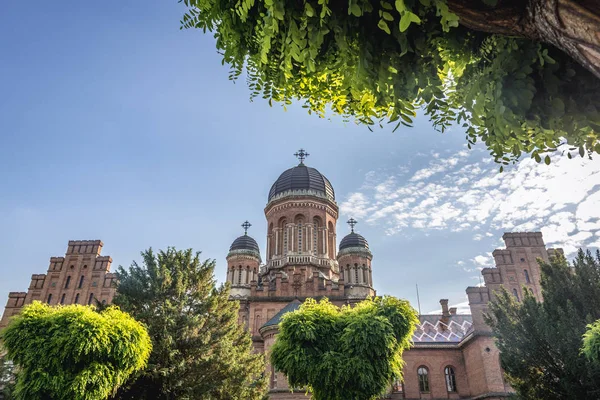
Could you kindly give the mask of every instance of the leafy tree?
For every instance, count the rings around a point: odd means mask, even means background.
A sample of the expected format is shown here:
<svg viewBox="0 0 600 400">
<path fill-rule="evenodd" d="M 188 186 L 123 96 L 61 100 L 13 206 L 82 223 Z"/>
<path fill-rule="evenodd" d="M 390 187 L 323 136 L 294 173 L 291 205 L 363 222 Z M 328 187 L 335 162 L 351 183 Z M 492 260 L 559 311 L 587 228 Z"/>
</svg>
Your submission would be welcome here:
<svg viewBox="0 0 600 400">
<path fill-rule="evenodd" d="M 550 263 L 541 262 L 543 303 L 538 302 L 526 289 L 523 301 L 519 302 L 504 289 L 495 301 L 490 303 L 489 314 L 486 319 L 493 329 L 501 355 L 501 362 L 509 382 L 522 399 L 585 399 L 600 398 L 600 366 L 590 361 L 581 353 L 582 337 L 588 324 L 600 319 L 600 252 L 594 258 L 589 251 L 585 253 L 580 250 L 571 268 L 563 256 L 552 259 Z"/>
<path fill-rule="evenodd" d="M 276 369 L 286 374 L 291 387 L 307 387 L 311 392 L 314 400 L 370 400 L 382 395 L 388 390 L 393 379 L 400 377 L 403 364 L 402 351 L 410 347 L 412 334 L 418 321 L 416 311 L 405 301 L 390 297 L 378 298 L 361 302 L 354 307 L 346 306 L 339 308 L 325 299 L 318 302 L 312 299 L 307 299 L 298 310 L 285 315 L 279 327 L 279 333 L 272 348 L 271 361 Z"/>
<path fill-rule="evenodd" d="M 600 319 L 592 324 L 588 325 L 584 337 L 582 352 L 590 361 L 600 366 Z"/>
<path fill-rule="evenodd" d="M 323 117 L 328 110 L 369 126 L 386 121 L 399 125 L 411 126 L 418 109 L 422 110 L 442 132 L 451 124 L 463 125 L 470 148 L 477 140 L 485 143 L 496 162 L 507 165 L 528 152 L 539 162 L 551 163 L 548 154 L 565 142 L 572 146 L 567 153 L 578 150 L 580 155 L 600 153 L 600 4 L 595 0 L 371 0 L 332 1 L 328 0 L 183 0 L 187 8 L 180 26 L 214 32 L 217 48 L 231 68 L 230 79 L 237 79 L 245 69 L 251 94 L 286 105 L 299 99 L 305 108 Z"/>
<path fill-rule="evenodd" d="M 7 352 L 7 359 L 12 360 L 18 370 L 14 395 L 15 399 L 30 400 L 99 400 L 106 399 L 133 373 L 145 367 L 151 348 L 150 338 L 144 327 L 127 314 L 113 307 L 99 313 L 93 307 L 78 305 L 54 307 L 38 302 L 33 302 L 22 310 L 0 334 Z"/>
<path fill-rule="evenodd" d="M 14 367 L 11 361 L 7 359 L 4 355 L 4 351 L 0 345 L 0 397 L 4 400 L 13 400 L 14 381 L 15 377 L 14 372 Z"/>
<path fill-rule="evenodd" d="M 250 337 L 237 322 L 239 302 L 229 301 L 229 286 L 216 287 L 213 275 L 215 265 L 214 261 L 200 261 L 200 253 L 194 254 L 191 249 L 182 252 L 170 247 L 168 250 L 155 253 L 150 249 L 142 253 L 142 264 L 133 263 L 129 271 L 120 266 L 117 273 L 119 285 L 113 302 L 147 325 L 153 344 L 153 348 L 147 369 L 140 373 L 136 380 L 118 393 L 118 399 L 176 399 L 245 400 L 260 399 L 266 389 L 264 356 L 252 353 L 252 342 Z"/>
</svg>

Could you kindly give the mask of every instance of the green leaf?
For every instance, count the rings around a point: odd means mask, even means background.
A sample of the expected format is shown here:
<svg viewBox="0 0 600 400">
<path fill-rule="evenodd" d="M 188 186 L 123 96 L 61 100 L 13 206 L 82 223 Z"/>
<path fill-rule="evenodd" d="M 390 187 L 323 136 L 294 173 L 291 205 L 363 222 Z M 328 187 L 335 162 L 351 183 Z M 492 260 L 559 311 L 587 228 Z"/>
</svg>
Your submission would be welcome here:
<svg viewBox="0 0 600 400">
<path fill-rule="evenodd" d="M 305 12 L 308 17 L 313 17 L 315 14 L 313 7 L 307 2 L 305 5 Z"/>
<path fill-rule="evenodd" d="M 585 150 L 584 146 L 580 146 L 579 149 L 579 155 L 583 158 L 585 154 Z"/>
<path fill-rule="evenodd" d="M 399 24 L 399 28 L 400 32 L 403 32 L 407 30 L 410 25 L 411 21 L 411 18 L 408 12 L 402 15 Z"/>
<path fill-rule="evenodd" d="M 551 159 L 549 155 L 546 155 L 545 159 L 544 160 L 544 161 L 546 165 L 550 165 L 551 161 Z"/>
<path fill-rule="evenodd" d="M 541 162 L 541 156 L 536 152 L 535 154 L 534 152 L 534 157 L 536 162 L 539 163 Z"/>
<path fill-rule="evenodd" d="M 406 6 L 405 5 L 404 0 L 396 0 L 395 3 L 396 10 L 400 13 L 402 13 L 406 10 Z"/>
<path fill-rule="evenodd" d="M 378 27 L 386 32 L 386 33 L 391 34 L 391 32 L 385 20 L 384 19 L 380 19 L 378 25 Z"/>
<path fill-rule="evenodd" d="M 350 11 L 352 12 L 350 13 L 356 17 L 360 17 L 362 15 L 362 11 L 358 4 L 352 4 Z"/>
<path fill-rule="evenodd" d="M 385 20 L 389 21 L 393 21 L 394 19 L 392 15 L 388 12 L 383 11 L 382 16 Z"/>
</svg>

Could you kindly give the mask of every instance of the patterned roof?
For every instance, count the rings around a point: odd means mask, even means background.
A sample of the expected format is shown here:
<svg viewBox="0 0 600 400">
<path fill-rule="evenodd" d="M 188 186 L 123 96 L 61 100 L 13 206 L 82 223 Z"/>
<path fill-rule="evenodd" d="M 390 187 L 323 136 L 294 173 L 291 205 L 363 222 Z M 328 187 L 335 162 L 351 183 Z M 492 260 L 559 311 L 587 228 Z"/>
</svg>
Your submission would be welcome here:
<svg viewBox="0 0 600 400">
<path fill-rule="evenodd" d="M 472 315 L 452 315 L 448 317 L 448 324 L 442 323 L 442 314 L 432 314 L 428 315 L 419 315 L 420 322 L 413 336 L 413 343 L 458 343 L 472 330 Z"/>
</svg>

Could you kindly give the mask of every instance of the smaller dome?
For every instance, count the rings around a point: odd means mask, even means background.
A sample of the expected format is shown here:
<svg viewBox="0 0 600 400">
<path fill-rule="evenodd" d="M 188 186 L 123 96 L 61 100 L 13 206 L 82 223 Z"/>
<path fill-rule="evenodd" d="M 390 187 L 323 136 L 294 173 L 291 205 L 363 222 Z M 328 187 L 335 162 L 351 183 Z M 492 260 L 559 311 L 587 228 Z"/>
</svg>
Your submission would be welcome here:
<svg viewBox="0 0 600 400">
<path fill-rule="evenodd" d="M 241 236 L 234 240 L 234 241 L 230 247 L 230 251 L 237 250 L 251 250 L 260 253 L 259 247 L 256 241 L 251 237 L 246 234 Z"/>
<path fill-rule="evenodd" d="M 360 247 L 368 250 L 369 246 L 367 241 L 362 235 L 352 232 L 344 237 L 341 241 L 339 247 L 339 251 L 347 248 L 356 247 Z"/>
</svg>

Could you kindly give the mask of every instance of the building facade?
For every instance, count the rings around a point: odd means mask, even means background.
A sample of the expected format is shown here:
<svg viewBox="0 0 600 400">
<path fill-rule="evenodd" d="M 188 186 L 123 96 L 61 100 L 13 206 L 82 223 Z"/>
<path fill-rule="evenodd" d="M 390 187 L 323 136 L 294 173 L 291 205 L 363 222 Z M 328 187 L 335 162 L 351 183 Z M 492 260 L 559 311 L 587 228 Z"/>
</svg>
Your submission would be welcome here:
<svg viewBox="0 0 600 400">
<path fill-rule="evenodd" d="M 328 298 L 336 305 L 353 304 L 376 294 L 373 284 L 373 257 L 366 239 L 354 231 L 355 219 L 349 219 L 350 231 L 337 245 L 338 208 L 333 187 L 324 175 L 304 163 L 306 153 L 302 150 L 295 154 L 300 160 L 299 164 L 283 172 L 271 188 L 264 211 L 267 222 L 266 247 L 264 264 L 257 242 L 247 232 L 250 223 L 244 222 L 245 234 L 234 240 L 227 256 L 227 280 L 231 285 L 231 299 L 240 301 L 239 320 L 252 335 L 255 351 L 267 355 L 276 338 L 279 321 L 285 313 L 296 310 L 306 298 Z M 489 328 L 484 322 L 483 315 L 496 290 L 503 286 L 519 299 L 523 297 L 523 290 L 529 290 L 541 300 L 539 257 L 545 261 L 560 249 L 546 249 L 541 233 L 504 233 L 506 248 L 493 251 L 496 267 L 482 270 L 484 286 L 466 288 L 471 314 L 457 314 L 455 308 L 449 308 L 447 299 L 440 299 L 441 315 L 419 315 L 420 322 L 413 337 L 414 346 L 404 353 L 404 381 L 391 384 L 388 399 L 500 399 L 508 397 L 512 391 L 503 378 L 499 355 Z M 267 364 L 267 373 L 270 377 L 270 398 L 274 400 L 306 399 L 304 392 L 291 392 L 284 375 Z"/>
<path fill-rule="evenodd" d="M 46 274 L 33 274 L 27 292 L 10 292 L 8 298 L 0 324 L 0 329 L 7 325 L 10 317 L 17 314 L 23 306 L 36 300 L 53 305 L 62 304 L 93 304 L 97 301 L 104 303 L 110 303 L 114 297 L 115 289 L 114 280 L 116 279 L 114 274 L 110 273 L 111 257 L 101 255 L 103 244 L 100 240 L 78 240 L 69 241 L 65 257 L 51 257 L 48 269 Z"/>
<path fill-rule="evenodd" d="M 337 225 L 339 213 L 332 184 L 323 174 L 303 163 L 307 154 L 302 150 L 296 153 L 300 163 L 282 173 L 271 188 L 264 211 L 267 223 L 265 258 L 264 263 L 258 243 L 248 234 L 249 222 L 243 223 L 245 233 L 233 241 L 227 256 L 227 280 L 231 286 L 231 300 L 240 301 L 239 323 L 245 326 L 252 337 L 255 351 L 267 355 L 276 338 L 279 321 L 285 313 L 296 310 L 306 298 L 326 298 L 336 305 L 353 304 L 376 294 L 373 284 L 373 255 L 365 238 L 354 231 L 355 220 L 351 218 L 349 232 L 337 243 Z M 496 290 L 504 287 L 519 299 L 523 298 L 523 290 L 528 290 L 541 301 L 539 257 L 545 261 L 562 249 L 546 249 L 540 232 L 504 233 L 505 248 L 493 251 L 495 267 L 482 269 L 483 286 L 466 288 L 471 314 L 457 314 L 456 308 L 450 308 L 446 299 L 440 299 L 441 314 L 419 315 L 420 322 L 413 336 L 413 347 L 404 352 L 404 380 L 390 384 L 389 399 L 503 399 L 510 395 L 511 389 L 503 379 L 498 350 L 483 315 Z M 51 257 L 47 274 L 33 275 L 27 292 L 11 292 L 0 323 L 0 329 L 25 305 L 37 300 L 51 304 L 91 304 L 97 301 L 110 304 L 115 293 L 115 275 L 110 272 L 111 257 L 101 255 L 102 241 L 69 241 L 65 257 Z M 304 392 L 291 392 L 284 375 L 267 365 L 266 373 L 270 376 L 270 400 L 306 399 Z"/>
</svg>

